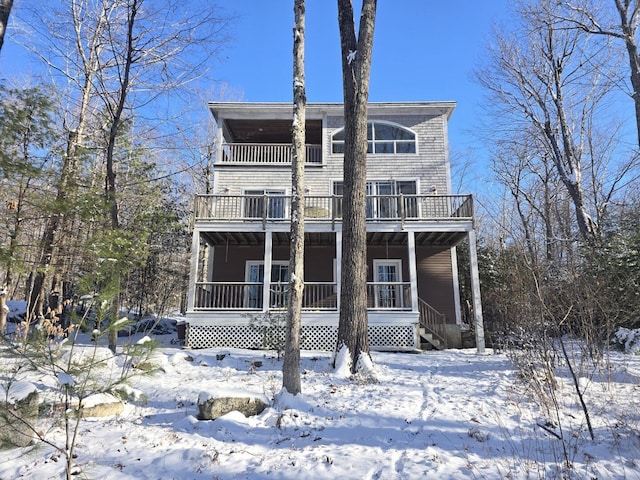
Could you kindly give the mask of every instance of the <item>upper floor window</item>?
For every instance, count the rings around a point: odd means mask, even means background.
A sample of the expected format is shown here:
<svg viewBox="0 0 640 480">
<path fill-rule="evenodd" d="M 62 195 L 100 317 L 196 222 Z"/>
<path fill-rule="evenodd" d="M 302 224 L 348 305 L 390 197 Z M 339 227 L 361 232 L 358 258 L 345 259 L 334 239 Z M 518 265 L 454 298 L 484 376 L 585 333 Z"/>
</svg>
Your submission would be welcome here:
<svg viewBox="0 0 640 480">
<path fill-rule="evenodd" d="M 368 151 L 369 154 L 407 154 L 416 153 L 416 144 L 415 133 L 403 127 L 394 124 L 372 121 L 367 123 Z M 332 153 L 337 154 L 344 153 L 345 132 L 344 128 L 332 134 Z"/>
</svg>

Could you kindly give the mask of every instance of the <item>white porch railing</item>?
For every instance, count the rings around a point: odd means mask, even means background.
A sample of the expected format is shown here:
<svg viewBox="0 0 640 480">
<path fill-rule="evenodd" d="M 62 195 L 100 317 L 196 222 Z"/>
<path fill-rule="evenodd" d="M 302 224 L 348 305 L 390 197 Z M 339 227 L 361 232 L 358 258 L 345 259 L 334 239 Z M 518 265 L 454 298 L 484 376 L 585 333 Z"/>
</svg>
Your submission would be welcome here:
<svg viewBox="0 0 640 480">
<path fill-rule="evenodd" d="M 427 332 L 432 334 L 440 343 L 445 348 L 447 348 L 446 331 L 446 316 L 434 308 L 423 300 L 419 298 L 419 311 L 420 327 L 424 329 Z"/>
<path fill-rule="evenodd" d="M 394 221 L 407 222 L 422 220 L 473 220 L 473 204 L 471 195 L 376 195 L 367 197 L 367 221 L 372 222 Z M 260 221 L 264 222 L 289 221 L 291 209 L 291 199 L 288 195 L 195 195 L 195 221 Z M 342 221 L 342 197 L 333 195 L 321 196 L 305 196 L 305 221 L 311 222 L 326 221 Z"/>
<path fill-rule="evenodd" d="M 197 310 L 261 310 L 263 302 L 262 283 L 258 282 L 196 282 L 194 308 Z"/>
<path fill-rule="evenodd" d="M 368 308 L 378 310 L 411 310 L 411 284 L 408 282 L 368 282 L 367 286 Z"/>
<path fill-rule="evenodd" d="M 196 282 L 194 309 L 199 311 L 218 310 L 254 311 L 263 309 L 263 284 L 259 282 Z M 374 310 L 411 310 L 411 290 L 409 282 L 367 282 L 368 308 Z M 333 282 L 305 282 L 304 286 L 302 307 L 304 311 L 337 311 L 338 302 L 337 285 Z M 273 283 L 270 287 L 269 309 L 286 309 L 288 298 L 288 283 Z"/>
<path fill-rule="evenodd" d="M 290 165 L 292 161 L 292 149 L 291 144 L 266 144 L 244 143 L 224 143 L 222 147 L 220 162 L 226 164 L 277 165 Z M 322 145 L 306 145 L 306 165 L 322 165 Z"/>
</svg>

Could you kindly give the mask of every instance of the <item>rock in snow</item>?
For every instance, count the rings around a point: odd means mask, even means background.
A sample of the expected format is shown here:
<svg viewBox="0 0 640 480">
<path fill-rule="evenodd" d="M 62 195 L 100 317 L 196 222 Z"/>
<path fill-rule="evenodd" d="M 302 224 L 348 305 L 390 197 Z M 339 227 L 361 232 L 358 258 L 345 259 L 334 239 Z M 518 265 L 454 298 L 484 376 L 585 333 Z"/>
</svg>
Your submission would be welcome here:
<svg viewBox="0 0 640 480">
<path fill-rule="evenodd" d="M 0 403 L 0 449 L 19 447 L 23 447 L 29 445 L 33 441 L 35 434 L 35 424 L 37 420 L 39 397 L 37 388 L 33 383 L 26 381 L 17 381 L 9 385 L 10 386 L 6 396 L 7 401 Z"/>
<path fill-rule="evenodd" d="M 243 392 L 238 392 L 232 395 L 211 394 L 206 392 L 201 392 L 198 398 L 198 418 L 201 420 L 213 420 L 234 411 L 238 411 L 246 417 L 257 415 L 266 409 L 268 405 L 266 399 L 261 396 Z"/>
</svg>

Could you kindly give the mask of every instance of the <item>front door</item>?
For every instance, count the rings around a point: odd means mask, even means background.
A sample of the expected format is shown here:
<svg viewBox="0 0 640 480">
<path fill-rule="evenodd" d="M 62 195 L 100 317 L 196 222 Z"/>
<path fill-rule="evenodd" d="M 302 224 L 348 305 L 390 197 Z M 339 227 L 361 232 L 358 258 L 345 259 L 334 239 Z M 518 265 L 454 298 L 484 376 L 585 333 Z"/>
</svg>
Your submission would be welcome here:
<svg viewBox="0 0 640 480">
<path fill-rule="evenodd" d="M 399 308 L 403 307 L 402 300 L 402 272 L 400 259 L 374 259 L 374 280 L 376 283 L 375 290 L 375 304 L 376 308 L 389 309 Z"/>
</svg>

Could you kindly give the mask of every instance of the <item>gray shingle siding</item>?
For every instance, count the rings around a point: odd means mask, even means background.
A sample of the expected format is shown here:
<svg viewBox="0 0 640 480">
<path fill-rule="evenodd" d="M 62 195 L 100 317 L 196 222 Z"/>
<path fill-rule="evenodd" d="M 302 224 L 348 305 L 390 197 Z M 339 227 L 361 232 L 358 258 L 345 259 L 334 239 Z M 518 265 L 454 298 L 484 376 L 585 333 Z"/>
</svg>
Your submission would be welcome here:
<svg viewBox="0 0 640 480">
<path fill-rule="evenodd" d="M 391 179 L 404 180 L 413 179 L 418 180 L 419 194 L 432 194 L 434 186 L 439 194 L 448 194 L 448 152 L 446 134 L 446 120 L 443 115 L 370 115 L 369 120 L 380 120 L 395 123 L 408 128 L 415 132 L 417 137 L 417 153 L 405 155 L 369 155 L 367 159 L 367 179 L 372 180 L 386 180 Z M 284 188 L 289 192 L 291 187 L 290 166 L 280 166 L 276 167 L 263 165 L 243 166 L 217 164 L 215 170 L 216 193 L 241 194 L 245 188 Z M 305 183 L 310 195 L 327 195 L 331 193 L 331 182 L 342 179 L 342 169 L 343 155 L 335 155 L 331 153 L 331 135 L 344 124 L 341 116 L 327 116 L 323 133 L 323 166 L 308 166 L 305 171 Z"/>
</svg>

